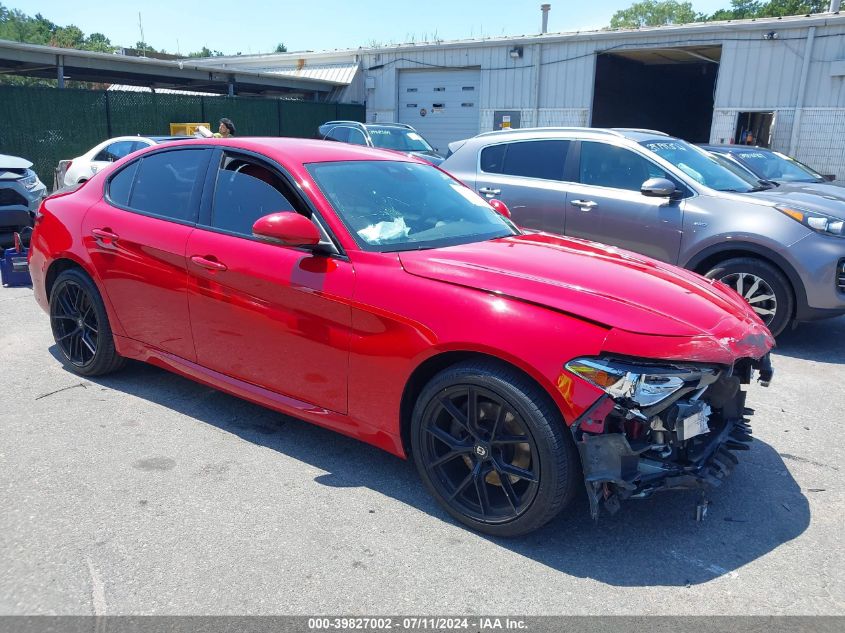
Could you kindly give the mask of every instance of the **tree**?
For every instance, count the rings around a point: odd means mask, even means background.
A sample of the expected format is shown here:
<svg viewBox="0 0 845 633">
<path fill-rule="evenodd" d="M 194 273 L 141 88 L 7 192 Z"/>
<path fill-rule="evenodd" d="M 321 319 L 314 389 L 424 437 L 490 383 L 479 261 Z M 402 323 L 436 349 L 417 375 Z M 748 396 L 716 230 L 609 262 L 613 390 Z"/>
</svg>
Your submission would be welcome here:
<svg viewBox="0 0 845 633">
<path fill-rule="evenodd" d="M 731 9 L 722 9 L 707 17 L 708 20 L 727 20 L 746 19 L 764 17 L 777 17 L 791 15 L 800 15 L 824 12 L 828 9 L 828 0 L 770 0 L 766 2 L 751 0 L 731 0 Z"/>
<path fill-rule="evenodd" d="M 679 2 L 675 0 L 644 0 L 634 3 L 627 9 L 618 11 L 611 17 L 610 28 L 637 28 L 645 26 L 655 26 L 686 23 L 696 21 L 699 17 L 693 9 L 691 2 Z"/>
<path fill-rule="evenodd" d="M 283 43 L 279 43 L 276 47 L 274 52 L 277 53 L 283 53 L 287 52 L 287 48 Z"/>
<path fill-rule="evenodd" d="M 206 46 L 203 46 L 201 50 L 189 53 L 188 56 L 190 58 L 199 58 L 221 56 L 225 55 L 222 51 L 208 49 Z"/>
<path fill-rule="evenodd" d="M 86 38 L 82 48 L 86 50 L 101 52 L 106 52 L 110 53 L 114 51 L 116 47 L 111 44 L 110 39 L 101 33 L 92 33 Z"/>
</svg>

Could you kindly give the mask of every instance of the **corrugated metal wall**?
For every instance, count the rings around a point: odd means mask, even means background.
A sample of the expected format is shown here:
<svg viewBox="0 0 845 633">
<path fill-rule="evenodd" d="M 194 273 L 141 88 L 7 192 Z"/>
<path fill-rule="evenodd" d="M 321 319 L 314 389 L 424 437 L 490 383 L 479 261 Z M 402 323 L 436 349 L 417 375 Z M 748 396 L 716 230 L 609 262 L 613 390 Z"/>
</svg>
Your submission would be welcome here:
<svg viewBox="0 0 845 633">
<path fill-rule="evenodd" d="M 723 47 L 716 89 L 711 142 L 732 139 L 739 111 L 768 110 L 777 112 L 772 141 L 775 149 L 793 153 L 822 171 L 845 177 L 845 76 L 832 74 L 833 62 L 845 60 L 845 15 L 834 16 L 732 23 L 613 33 L 581 34 L 544 42 L 540 53 L 539 38 L 482 43 L 470 42 L 364 51 L 362 58 L 364 75 L 371 82 L 366 93 L 368 121 L 395 121 L 397 116 L 397 74 L 400 69 L 481 67 L 479 130 L 493 130 L 493 110 L 520 110 L 523 127 L 538 125 L 589 125 L 591 116 L 596 53 L 645 48 L 716 45 Z M 816 27 L 803 97 L 802 117 L 796 116 L 808 32 L 811 26 Z M 800 119 L 797 141 L 793 147 L 793 120 Z M 508 53 L 515 47 L 522 48 L 522 57 L 514 59 Z M 774 31 L 777 37 L 765 40 L 765 34 Z M 538 87 L 537 58 L 541 57 Z"/>
</svg>

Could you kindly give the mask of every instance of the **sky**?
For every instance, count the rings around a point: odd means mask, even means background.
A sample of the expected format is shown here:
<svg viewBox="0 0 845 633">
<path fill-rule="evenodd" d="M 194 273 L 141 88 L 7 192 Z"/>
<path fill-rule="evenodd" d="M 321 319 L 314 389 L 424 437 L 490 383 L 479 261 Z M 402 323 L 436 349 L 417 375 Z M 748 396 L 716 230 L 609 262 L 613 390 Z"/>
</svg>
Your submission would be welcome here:
<svg viewBox="0 0 845 633">
<path fill-rule="evenodd" d="M 204 46 L 230 54 L 252 54 L 270 52 L 282 41 L 290 51 L 317 51 L 435 39 L 459 39 L 472 37 L 534 34 L 540 31 L 540 0 L 312 0 L 308 1 L 205 0 L 201 2 L 156 0 L 83 3 L 54 0 L 2 0 L 3 5 L 34 15 L 39 13 L 60 26 L 74 24 L 87 34 L 98 32 L 105 34 L 115 45 L 132 46 L 141 39 L 139 12 L 145 41 L 155 48 L 183 54 L 199 50 Z M 630 6 L 635 0 L 549 0 L 552 6 L 549 16 L 549 32 L 588 30 L 607 26 L 615 11 Z M 707 13 L 730 6 L 730 0 L 692 0 L 695 11 Z"/>
</svg>

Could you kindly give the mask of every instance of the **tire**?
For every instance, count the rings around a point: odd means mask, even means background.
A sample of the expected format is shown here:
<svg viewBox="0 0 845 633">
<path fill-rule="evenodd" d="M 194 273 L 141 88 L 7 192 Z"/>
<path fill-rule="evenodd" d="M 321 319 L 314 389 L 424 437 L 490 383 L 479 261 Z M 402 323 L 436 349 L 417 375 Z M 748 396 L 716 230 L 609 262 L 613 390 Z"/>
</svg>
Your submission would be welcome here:
<svg viewBox="0 0 845 633">
<path fill-rule="evenodd" d="M 550 397 L 529 379 L 508 366 L 491 361 L 470 361 L 440 371 L 422 390 L 413 411 L 411 433 L 411 451 L 416 468 L 428 491 L 453 518 L 478 531 L 498 537 L 516 537 L 538 529 L 560 513 L 572 500 L 582 477 L 580 462 L 574 443 L 559 412 Z M 471 401 L 475 403 L 475 416 L 468 415 Z"/>
<path fill-rule="evenodd" d="M 97 288 L 89 276 L 79 269 L 70 269 L 62 272 L 53 285 L 50 296 L 50 311 L 51 325 L 56 345 L 67 364 L 75 373 L 85 376 L 97 376 L 114 372 L 123 366 L 125 359 L 117 353 L 105 306 Z"/>
<path fill-rule="evenodd" d="M 792 288 L 786 277 L 774 266 L 764 261 L 753 258 L 732 258 L 719 263 L 706 273 L 706 277 L 723 281 L 748 300 L 758 300 L 749 303 L 755 310 L 774 336 L 778 336 L 791 322 L 794 311 L 794 300 Z M 760 297 L 773 296 L 774 299 L 760 301 Z M 774 310 L 774 314 L 766 314 L 767 310 Z M 759 278 L 760 284 L 754 286 Z"/>
</svg>

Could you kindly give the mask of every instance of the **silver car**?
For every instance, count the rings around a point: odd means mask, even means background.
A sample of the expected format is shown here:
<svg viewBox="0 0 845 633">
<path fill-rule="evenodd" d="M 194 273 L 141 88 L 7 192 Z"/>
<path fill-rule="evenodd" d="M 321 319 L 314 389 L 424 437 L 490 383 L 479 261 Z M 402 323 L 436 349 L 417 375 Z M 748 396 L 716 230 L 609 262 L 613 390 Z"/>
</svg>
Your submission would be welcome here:
<svg viewBox="0 0 845 633">
<path fill-rule="evenodd" d="M 441 166 L 486 197 L 500 199 L 509 206 L 515 222 L 523 227 L 592 240 L 625 248 L 676 264 L 727 283 L 746 299 L 776 336 L 793 322 L 837 316 L 845 313 L 845 201 L 792 194 L 752 182 L 723 167 L 706 152 L 689 143 L 648 129 L 538 128 L 487 133 L 449 145 L 452 153 Z"/>
<path fill-rule="evenodd" d="M 0 154 L 0 249 L 9 246 L 13 243 L 13 234 L 31 226 L 33 217 L 41 202 L 46 195 L 46 187 L 31 168 L 33 164 L 28 160 L 22 158 Z"/>
</svg>

